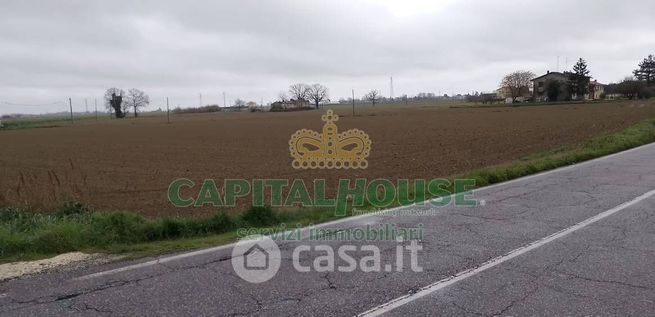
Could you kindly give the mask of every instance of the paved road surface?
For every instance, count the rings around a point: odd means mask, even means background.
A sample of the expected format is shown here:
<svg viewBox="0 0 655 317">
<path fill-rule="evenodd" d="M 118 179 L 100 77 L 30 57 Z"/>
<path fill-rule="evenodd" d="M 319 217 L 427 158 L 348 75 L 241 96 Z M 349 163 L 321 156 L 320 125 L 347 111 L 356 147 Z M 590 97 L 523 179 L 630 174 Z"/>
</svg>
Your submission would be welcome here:
<svg viewBox="0 0 655 317">
<path fill-rule="evenodd" d="M 486 204 L 474 208 L 450 207 L 434 209 L 433 216 L 407 216 L 377 215 L 353 218 L 327 227 L 351 228 L 388 223 L 403 227 L 425 227 L 417 260 L 423 272 L 414 272 L 407 267 L 403 271 L 379 272 L 298 272 L 291 263 L 293 251 L 300 245 L 328 244 L 336 250 L 340 246 L 373 244 L 380 248 L 382 263 L 394 263 L 398 245 L 407 246 L 409 241 L 279 242 L 282 261 L 278 274 L 270 280 L 259 284 L 248 283 L 235 274 L 231 261 L 232 246 L 161 258 L 154 262 L 150 259 L 91 267 L 65 272 L 46 274 L 0 283 L 0 316 L 93 315 L 103 314 L 156 316 L 291 315 L 351 316 L 365 313 L 369 315 L 514 315 L 655 315 L 655 144 L 579 165 L 478 190 L 474 196 Z M 321 252 L 309 251 L 300 256 L 300 265 L 310 265 Z M 358 250 L 350 254 L 358 261 L 371 253 Z"/>
</svg>

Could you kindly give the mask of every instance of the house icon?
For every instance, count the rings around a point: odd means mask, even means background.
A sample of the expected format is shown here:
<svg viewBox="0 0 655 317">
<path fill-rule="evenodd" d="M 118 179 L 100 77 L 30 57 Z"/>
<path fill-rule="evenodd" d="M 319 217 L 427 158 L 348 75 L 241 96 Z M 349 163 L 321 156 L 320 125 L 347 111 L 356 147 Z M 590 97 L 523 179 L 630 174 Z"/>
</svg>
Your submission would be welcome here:
<svg viewBox="0 0 655 317">
<path fill-rule="evenodd" d="M 267 281 L 274 277 L 280 268 L 282 259 L 278 245 L 269 237 L 258 235 L 253 235 L 239 240 L 233 248 L 231 262 L 233 268 L 236 274 L 244 280 L 251 283 L 262 283 Z"/>
<path fill-rule="evenodd" d="M 257 244 L 255 244 L 245 252 L 243 259 L 244 260 L 243 267 L 248 270 L 267 270 L 269 267 L 269 254 L 267 251 Z"/>
</svg>

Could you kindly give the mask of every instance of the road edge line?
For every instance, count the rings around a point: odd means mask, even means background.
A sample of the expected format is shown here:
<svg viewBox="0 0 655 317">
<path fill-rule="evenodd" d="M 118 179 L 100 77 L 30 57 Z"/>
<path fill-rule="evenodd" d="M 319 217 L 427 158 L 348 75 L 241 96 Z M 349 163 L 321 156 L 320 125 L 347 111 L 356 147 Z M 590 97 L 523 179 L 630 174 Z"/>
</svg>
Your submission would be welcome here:
<svg viewBox="0 0 655 317">
<path fill-rule="evenodd" d="M 549 243 L 555 240 L 566 236 L 576 231 L 603 219 L 655 195 L 655 189 L 631 200 L 594 216 L 586 219 L 574 225 L 543 238 L 532 242 L 511 251 L 501 256 L 497 257 L 485 262 L 479 266 L 459 272 L 451 276 L 421 288 L 417 292 L 399 297 L 381 305 L 375 307 L 357 315 L 359 317 L 368 317 L 379 316 L 392 310 L 419 299 L 444 288 L 489 269 Z"/>
</svg>

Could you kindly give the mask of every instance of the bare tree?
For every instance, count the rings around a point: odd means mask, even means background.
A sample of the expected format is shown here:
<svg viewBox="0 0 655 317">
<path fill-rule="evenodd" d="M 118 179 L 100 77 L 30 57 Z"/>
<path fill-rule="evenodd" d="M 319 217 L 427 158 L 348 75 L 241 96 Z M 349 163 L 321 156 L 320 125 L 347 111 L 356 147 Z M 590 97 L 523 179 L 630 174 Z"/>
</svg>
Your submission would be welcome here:
<svg viewBox="0 0 655 317">
<path fill-rule="evenodd" d="M 375 107 L 376 102 L 380 99 L 380 92 L 377 90 L 371 90 L 370 92 L 365 95 L 364 94 L 364 99 L 370 102 L 372 102 L 373 107 Z"/>
<path fill-rule="evenodd" d="M 516 71 L 509 74 L 504 77 L 500 84 L 501 88 L 509 89 L 512 97 L 512 101 L 515 102 L 518 97 L 521 96 L 522 92 L 529 91 L 529 86 L 531 81 L 535 76 L 535 74 L 529 71 Z"/>
<path fill-rule="evenodd" d="M 325 101 L 329 101 L 328 90 L 328 88 L 322 85 L 318 84 L 313 84 L 313 85 L 309 87 L 309 91 L 308 93 L 309 99 L 313 101 L 315 105 L 316 109 L 318 109 L 320 103 Z"/>
<path fill-rule="evenodd" d="M 244 100 L 237 98 L 234 103 L 234 106 L 238 108 L 239 110 L 240 111 L 242 107 L 244 107 L 246 103 Z"/>
<path fill-rule="evenodd" d="M 149 96 L 142 91 L 133 87 L 132 89 L 129 89 L 126 98 L 124 102 L 126 106 L 134 109 L 134 117 L 138 117 L 138 109 L 145 107 L 149 104 Z"/>
<path fill-rule="evenodd" d="M 115 113 L 116 118 L 122 118 L 125 116 L 122 105 L 124 104 L 122 100 L 126 93 L 120 88 L 113 87 L 106 90 L 104 97 L 104 103 L 110 114 Z"/>
<path fill-rule="evenodd" d="M 279 92 L 278 97 L 278 99 L 282 102 L 288 101 L 288 97 L 286 93 L 284 92 Z"/>
<path fill-rule="evenodd" d="M 310 88 L 308 85 L 301 83 L 298 83 L 290 85 L 289 90 L 291 97 L 297 100 L 306 99 L 308 98 L 308 96 Z"/>
</svg>

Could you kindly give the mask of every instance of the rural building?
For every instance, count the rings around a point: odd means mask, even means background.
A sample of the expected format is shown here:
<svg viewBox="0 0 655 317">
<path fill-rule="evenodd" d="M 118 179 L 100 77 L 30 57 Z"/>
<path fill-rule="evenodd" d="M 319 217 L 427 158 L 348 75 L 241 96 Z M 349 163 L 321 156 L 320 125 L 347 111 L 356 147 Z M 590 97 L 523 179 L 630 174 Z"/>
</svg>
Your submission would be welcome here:
<svg viewBox="0 0 655 317">
<path fill-rule="evenodd" d="M 301 98 L 297 100 L 293 99 L 286 101 L 277 101 L 271 104 L 271 111 L 287 111 L 300 110 L 304 109 L 311 108 L 308 100 Z"/>
<path fill-rule="evenodd" d="M 534 88 L 533 91 L 533 97 L 535 101 L 563 101 L 568 100 L 572 97 L 568 88 L 569 78 L 570 72 L 552 72 L 548 71 L 546 74 L 532 79 Z M 604 85 L 595 80 L 589 82 L 589 92 L 583 96 L 585 100 L 596 100 L 601 99 L 601 96 L 604 92 Z M 549 100 L 547 87 L 550 81 L 559 81 L 559 92 L 556 100 Z"/>
<path fill-rule="evenodd" d="M 600 83 L 596 80 L 589 82 L 589 93 L 586 97 L 587 99 L 594 100 L 601 100 L 605 91 L 604 89 L 605 85 Z"/>
<path fill-rule="evenodd" d="M 513 101 L 512 91 L 510 87 L 501 87 L 496 90 L 496 96 L 500 99 L 504 100 L 508 103 L 512 103 Z M 521 87 L 519 96 L 517 97 L 517 101 L 519 102 L 523 102 L 530 99 L 532 97 L 532 93 L 529 87 Z"/>
<path fill-rule="evenodd" d="M 548 92 L 547 87 L 549 82 L 553 81 L 557 81 L 560 83 L 559 92 L 557 99 L 551 101 L 562 101 L 568 99 L 568 91 L 567 84 L 569 79 L 566 73 L 556 72 L 552 72 L 548 71 L 546 74 L 532 79 L 533 85 L 533 97 L 535 101 L 550 101 L 548 97 Z"/>
</svg>

